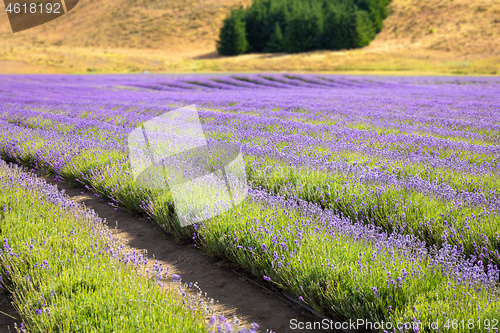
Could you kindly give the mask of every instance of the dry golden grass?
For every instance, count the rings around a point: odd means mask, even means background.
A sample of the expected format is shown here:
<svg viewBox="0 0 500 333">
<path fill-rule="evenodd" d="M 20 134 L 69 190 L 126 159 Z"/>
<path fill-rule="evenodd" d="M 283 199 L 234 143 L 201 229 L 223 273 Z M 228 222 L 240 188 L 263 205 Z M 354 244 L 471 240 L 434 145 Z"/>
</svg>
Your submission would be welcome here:
<svg viewBox="0 0 500 333">
<path fill-rule="evenodd" d="M 392 0 L 389 17 L 385 21 L 383 30 L 369 46 L 363 49 L 334 52 L 330 51 L 320 51 L 294 55 L 284 54 L 254 54 L 235 57 L 216 57 L 215 43 L 222 20 L 232 7 L 248 4 L 249 0 L 111 0 L 103 1 L 90 0 L 82 2 L 70 13 L 52 22 L 23 32 L 12 34 L 6 19 L 0 25 L 0 73 L 36 73 L 141 72 L 145 70 L 152 72 L 285 71 L 320 72 L 375 72 L 467 74 L 500 74 L 500 1 L 494 0 Z M 7 19 L 2 4 L 0 10 Z"/>
</svg>

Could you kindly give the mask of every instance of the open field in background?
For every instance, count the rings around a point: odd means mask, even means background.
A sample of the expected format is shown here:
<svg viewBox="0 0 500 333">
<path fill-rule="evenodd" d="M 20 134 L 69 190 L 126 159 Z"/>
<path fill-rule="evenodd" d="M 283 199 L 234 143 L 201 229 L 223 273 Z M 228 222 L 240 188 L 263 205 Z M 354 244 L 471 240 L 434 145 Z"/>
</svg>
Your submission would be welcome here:
<svg viewBox="0 0 500 333">
<path fill-rule="evenodd" d="M 12 34 L 3 5 L 0 4 L 1 15 L 6 19 L 0 22 L 0 73 L 95 73 L 114 72 L 123 73 L 149 71 L 180 72 L 213 72 L 270 71 L 375 72 L 418 73 L 473 74 L 498 74 L 500 70 L 500 3 L 496 0 L 393 0 L 389 8 L 390 14 L 384 23 L 384 29 L 369 46 L 363 49 L 337 52 L 321 51 L 295 55 L 246 55 L 234 58 L 216 57 L 215 43 L 222 20 L 231 9 L 242 4 L 248 4 L 249 0 L 226 0 L 143 1 L 115 0 L 107 1 L 105 5 L 98 1 L 83 1 L 70 13 L 52 22 L 24 32 Z"/>
<path fill-rule="evenodd" d="M 500 202 L 500 115 L 497 95 L 500 85 L 499 78 L 339 76 L 286 74 L 219 75 L 21 76 L 5 76 L 0 86 L 0 156 L 4 159 L 51 171 L 64 178 L 84 184 L 90 189 L 131 211 L 144 213 L 178 239 L 193 241 L 210 254 L 232 261 L 264 282 L 279 286 L 323 314 L 340 319 L 366 318 L 373 321 L 406 322 L 424 326 L 419 331 L 429 331 L 428 324 L 439 319 L 442 324 L 473 320 L 472 327 L 440 326 L 442 331 L 466 332 L 478 330 L 477 322 L 491 324 L 500 317 L 499 299 L 500 237 L 498 233 Z M 131 176 L 126 145 L 128 132 L 154 116 L 190 104 L 198 105 L 205 132 L 212 141 L 241 142 L 251 185 L 249 199 L 235 209 L 195 226 L 184 228 L 179 227 L 169 191 L 138 189 Z"/>
</svg>

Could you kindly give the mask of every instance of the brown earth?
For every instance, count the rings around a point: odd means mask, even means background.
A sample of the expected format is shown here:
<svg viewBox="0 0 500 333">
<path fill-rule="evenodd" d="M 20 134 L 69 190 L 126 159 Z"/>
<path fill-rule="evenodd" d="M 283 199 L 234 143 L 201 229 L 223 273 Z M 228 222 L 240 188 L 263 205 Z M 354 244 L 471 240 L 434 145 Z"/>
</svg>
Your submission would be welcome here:
<svg viewBox="0 0 500 333">
<path fill-rule="evenodd" d="M 11 333 L 15 332 L 14 326 L 16 323 L 18 327 L 21 321 L 13 305 L 12 304 L 12 300 L 9 294 L 4 290 L 2 291 L 0 288 L 0 333 Z"/>
<path fill-rule="evenodd" d="M 93 0 L 81 0 L 77 7 L 66 15 L 41 26 L 14 34 L 10 30 L 3 4 L 0 5 L 0 44 L 0 73 L 59 73 L 150 72 L 285 71 L 358 72 L 440 73 L 469 74 L 500 74 L 500 0 L 392 0 L 383 30 L 368 47 L 359 50 L 337 51 L 319 51 L 293 55 L 279 54 L 253 54 L 236 57 L 217 57 L 215 50 L 215 43 L 222 20 L 232 8 L 248 4 L 251 0 L 109 0 L 105 2 Z"/>
</svg>

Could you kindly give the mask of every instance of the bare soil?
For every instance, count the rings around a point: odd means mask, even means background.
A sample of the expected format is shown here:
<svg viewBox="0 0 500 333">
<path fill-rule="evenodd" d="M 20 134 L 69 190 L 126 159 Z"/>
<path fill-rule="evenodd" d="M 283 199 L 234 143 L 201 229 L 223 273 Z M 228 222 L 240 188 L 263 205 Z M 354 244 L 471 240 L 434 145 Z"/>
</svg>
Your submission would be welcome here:
<svg viewBox="0 0 500 333">
<path fill-rule="evenodd" d="M 17 327 L 21 321 L 18 314 L 13 306 L 11 296 L 7 292 L 0 289 L 0 333 L 6 333 L 15 332 L 14 326 L 17 322 Z M 18 319 L 11 318 L 13 317 Z"/>
</svg>

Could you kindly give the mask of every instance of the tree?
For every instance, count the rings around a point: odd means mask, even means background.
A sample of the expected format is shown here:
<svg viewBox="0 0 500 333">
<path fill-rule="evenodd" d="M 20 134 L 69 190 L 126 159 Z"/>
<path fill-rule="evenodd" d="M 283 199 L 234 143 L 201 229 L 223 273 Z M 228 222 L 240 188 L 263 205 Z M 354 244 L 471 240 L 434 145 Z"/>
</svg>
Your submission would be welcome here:
<svg viewBox="0 0 500 333">
<path fill-rule="evenodd" d="M 363 10 L 368 12 L 373 25 L 374 29 L 376 33 L 380 32 L 383 26 L 383 21 L 387 15 L 387 6 L 390 1 L 388 0 L 356 0 L 355 2 L 359 9 Z"/>
<path fill-rule="evenodd" d="M 264 22 L 265 26 L 266 32 L 271 37 L 274 33 L 276 29 L 276 23 L 280 24 L 280 29 L 283 36 L 285 35 L 287 24 L 289 20 L 289 0 L 274 0 L 269 2 L 269 8 Z"/>
<path fill-rule="evenodd" d="M 274 30 L 271 36 L 266 48 L 266 52 L 282 52 L 284 49 L 284 39 L 281 28 L 280 24 L 277 21 L 275 24 Z"/>
<path fill-rule="evenodd" d="M 223 26 L 221 29 L 219 39 L 217 42 L 217 49 L 219 54 L 231 56 L 232 55 L 237 55 L 245 53 L 248 49 L 249 44 L 246 38 L 246 34 L 245 23 L 243 20 L 243 10 L 237 10 L 233 11 L 231 15 L 223 21 Z"/>
<path fill-rule="evenodd" d="M 331 9 L 325 19 L 324 29 L 322 37 L 322 46 L 327 49 L 337 50 L 355 48 L 356 22 L 354 7 L 350 6 L 337 6 Z"/>
<path fill-rule="evenodd" d="M 321 38 L 323 31 L 323 18 L 321 13 L 318 9 L 305 6 L 303 6 L 300 11 L 296 10 L 288 24 L 287 30 L 285 36 L 285 51 L 292 53 L 310 51 L 321 47 Z"/>
<path fill-rule="evenodd" d="M 340 44 L 341 44 L 339 32 L 340 28 L 339 15 L 338 11 L 331 8 L 325 18 L 323 34 L 321 37 L 321 43 L 323 48 L 333 50 L 340 50 L 341 48 Z"/>
<path fill-rule="evenodd" d="M 368 45 L 374 38 L 376 34 L 375 29 L 373 23 L 370 19 L 369 13 L 363 10 L 356 10 L 354 18 L 355 22 L 354 24 L 355 28 L 355 32 L 353 37 L 354 47 L 363 47 Z"/>
<path fill-rule="evenodd" d="M 265 2 L 261 0 L 256 0 L 258 1 L 254 1 L 251 7 L 247 9 L 244 19 L 246 24 L 247 38 L 249 45 L 249 52 L 262 52 L 266 46 L 270 34 L 265 28 L 265 19 L 267 11 Z"/>
</svg>

